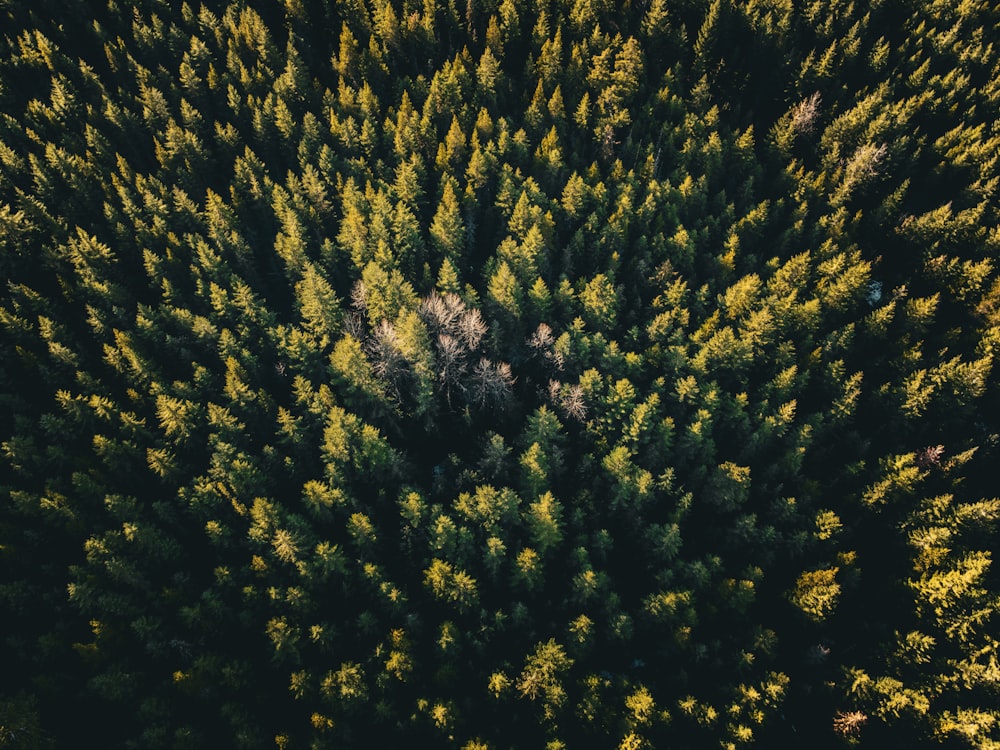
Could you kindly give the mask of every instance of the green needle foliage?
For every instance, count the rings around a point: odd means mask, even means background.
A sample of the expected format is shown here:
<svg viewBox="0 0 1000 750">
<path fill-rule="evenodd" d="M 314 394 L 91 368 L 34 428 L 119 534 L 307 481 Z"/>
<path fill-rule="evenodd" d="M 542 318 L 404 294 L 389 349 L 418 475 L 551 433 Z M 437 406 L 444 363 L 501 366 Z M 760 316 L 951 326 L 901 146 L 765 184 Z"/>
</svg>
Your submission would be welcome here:
<svg viewBox="0 0 1000 750">
<path fill-rule="evenodd" d="M 321 0 L 79 2 L 0 0 L 0 748 L 621 748 L 1000 748 L 1000 579 L 993 559 L 1000 518 L 994 468 L 1000 460 L 1000 128 L 1000 4 L 995 0 L 746 0 Z"/>
</svg>

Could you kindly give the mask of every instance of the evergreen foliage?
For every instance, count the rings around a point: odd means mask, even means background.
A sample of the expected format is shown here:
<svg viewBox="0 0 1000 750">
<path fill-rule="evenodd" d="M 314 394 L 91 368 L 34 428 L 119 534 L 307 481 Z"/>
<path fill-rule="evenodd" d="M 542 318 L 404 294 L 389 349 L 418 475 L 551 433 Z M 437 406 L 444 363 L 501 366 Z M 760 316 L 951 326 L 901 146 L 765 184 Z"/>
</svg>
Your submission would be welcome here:
<svg viewBox="0 0 1000 750">
<path fill-rule="evenodd" d="M 1000 455 L 1000 203 L 1000 50 L 996 1 L 572 0 L 293 0 L 103 3 L 0 0 L 0 747 L 505 749 L 511 748 L 1000 747 L 1000 579 L 993 563 L 1000 513 L 994 478 Z"/>
</svg>

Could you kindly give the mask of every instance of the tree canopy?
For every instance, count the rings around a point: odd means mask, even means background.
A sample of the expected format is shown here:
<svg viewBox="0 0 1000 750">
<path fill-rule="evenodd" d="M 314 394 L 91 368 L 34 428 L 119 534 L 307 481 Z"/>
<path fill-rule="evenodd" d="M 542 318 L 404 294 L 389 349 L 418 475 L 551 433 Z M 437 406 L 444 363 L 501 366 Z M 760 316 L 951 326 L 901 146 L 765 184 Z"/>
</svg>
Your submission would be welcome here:
<svg viewBox="0 0 1000 750">
<path fill-rule="evenodd" d="M 1000 202 L 1000 57 L 997 1 L 707 0 L 352 0 L 0 2 L 0 747 L 259 748 L 435 747 L 474 750 L 525 748 L 1000 747 L 1000 578 L 992 560 L 1000 518 L 994 468 L 1000 460 Z"/>
</svg>

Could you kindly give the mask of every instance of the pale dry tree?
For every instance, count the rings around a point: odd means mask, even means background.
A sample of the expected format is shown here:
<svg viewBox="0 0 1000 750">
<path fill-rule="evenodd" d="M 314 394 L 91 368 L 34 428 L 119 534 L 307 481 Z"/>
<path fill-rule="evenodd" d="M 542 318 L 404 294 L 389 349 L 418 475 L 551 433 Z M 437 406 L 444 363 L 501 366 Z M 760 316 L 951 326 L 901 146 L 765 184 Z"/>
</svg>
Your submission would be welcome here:
<svg viewBox="0 0 1000 750">
<path fill-rule="evenodd" d="M 539 324 L 528 340 L 529 346 L 537 352 L 544 352 L 556 341 L 552 329 L 545 322 Z"/>
<path fill-rule="evenodd" d="M 456 380 L 459 374 L 465 369 L 464 365 L 467 352 L 461 342 L 447 334 L 439 334 L 436 340 L 436 346 L 438 354 L 438 367 L 441 380 L 448 382 Z"/>
<path fill-rule="evenodd" d="M 450 293 L 442 295 L 435 292 L 423 299 L 418 312 L 433 333 L 446 334 L 461 341 L 468 349 L 473 350 L 477 348 L 488 330 L 487 326 L 478 309 L 468 307 L 458 294 Z"/>
<path fill-rule="evenodd" d="M 421 300 L 418 312 L 427 325 L 434 331 L 451 333 L 457 318 L 464 308 L 464 304 L 458 296 L 451 293 L 443 295 L 434 292 Z"/>
<path fill-rule="evenodd" d="M 939 465 L 945 450 L 943 445 L 928 446 L 917 452 L 915 461 L 919 467 L 924 469 Z"/>
<path fill-rule="evenodd" d="M 472 382 L 476 399 L 480 406 L 484 407 L 488 405 L 499 406 L 503 405 L 510 396 L 515 379 L 513 375 L 509 364 L 504 362 L 495 363 L 484 357 L 477 364 L 473 369 Z"/>
<path fill-rule="evenodd" d="M 550 402 L 562 411 L 565 416 L 581 422 L 585 420 L 587 409 L 583 390 L 580 385 L 566 385 L 555 379 L 551 379 L 548 384 L 548 395 Z"/>
<path fill-rule="evenodd" d="M 392 323 L 387 320 L 382 320 L 372 331 L 371 335 L 366 342 L 369 356 L 374 372 L 379 376 L 393 382 L 406 366 L 406 360 L 401 350 L 398 335 Z"/>
<path fill-rule="evenodd" d="M 344 331 L 359 341 L 364 339 L 366 332 L 366 324 L 363 316 L 360 312 L 352 311 L 343 317 Z"/>
<path fill-rule="evenodd" d="M 468 372 L 468 361 L 470 353 L 477 349 L 488 329 L 478 309 L 467 307 L 461 297 L 453 293 L 439 294 L 435 292 L 422 299 L 418 312 L 430 331 L 435 337 L 438 378 L 445 388 L 447 398 L 450 404 L 452 386 L 461 385 L 462 377 Z"/>
<path fill-rule="evenodd" d="M 838 711 L 833 720 L 833 728 L 836 733 L 844 737 L 855 736 L 859 734 L 863 726 L 868 721 L 868 716 L 864 713 L 860 711 L 852 711 L 848 712 Z"/>
<path fill-rule="evenodd" d="M 803 134 L 811 133 L 815 129 L 818 116 L 821 97 L 818 91 L 807 99 L 804 100 L 794 107 L 791 113 L 791 124 L 793 129 L 796 133 Z"/>
<path fill-rule="evenodd" d="M 367 310 L 366 291 L 364 283 L 359 278 L 352 287 L 350 296 L 352 307 L 361 314 L 367 316 Z"/>
<path fill-rule="evenodd" d="M 479 345 L 487 332 L 488 328 L 480 312 L 477 308 L 469 308 L 464 311 L 458 320 L 457 328 L 457 332 L 459 336 L 470 349 L 476 349 Z"/>
<path fill-rule="evenodd" d="M 858 147 L 851 156 L 843 165 L 843 176 L 840 183 L 831 196 L 831 203 L 838 206 L 844 204 L 851 196 L 857 187 L 861 187 L 882 172 L 884 159 L 888 151 L 888 146 L 884 143 L 878 145 L 867 143 Z"/>
<path fill-rule="evenodd" d="M 567 416 L 582 422 L 586 418 L 587 409 L 582 387 L 579 385 L 574 385 L 569 387 L 566 391 L 561 404 Z"/>
<path fill-rule="evenodd" d="M 447 401 L 451 406 L 451 395 L 453 387 L 461 387 L 461 379 L 467 369 L 467 351 L 459 341 L 447 334 L 439 334 L 436 340 L 438 378 L 444 388 Z"/>
<path fill-rule="evenodd" d="M 564 365 L 564 359 L 562 354 L 554 349 L 555 337 L 551 327 L 544 323 L 540 323 L 527 342 L 536 354 L 541 354 L 544 359 L 557 370 L 562 370 Z"/>
<path fill-rule="evenodd" d="M 888 146 L 884 143 L 877 145 L 870 143 L 866 143 L 857 148 L 847 164 L 845 170 L 845 182 L 849 182 L 853 185 L 862 183 L 875 176 L 881 171 L 881 164 L 888 151 Z"/>
<path fill-rule="evenodd" d="M 548 398 L 554 404 L 559 402 L 561 389 L 563 384 L 559 381 L 555 379 L 550 379 L 547 386 Z"/>
</svg>

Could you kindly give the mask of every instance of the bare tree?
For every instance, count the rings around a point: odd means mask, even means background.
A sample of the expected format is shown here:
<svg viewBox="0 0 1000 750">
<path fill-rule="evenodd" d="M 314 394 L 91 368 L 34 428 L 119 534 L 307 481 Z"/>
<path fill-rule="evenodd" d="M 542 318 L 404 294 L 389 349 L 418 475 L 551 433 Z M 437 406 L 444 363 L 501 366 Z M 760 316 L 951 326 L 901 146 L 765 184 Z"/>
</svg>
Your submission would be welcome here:
<svg viewBox="0 0 1000 750">
<path fill-rule="evenodd" d="M 833 720 L 833 728 L 836 733 L 844 737 L 856 735 L 860 733 L 861 729 L 868 719 L 867 715 L 860 711 L 852 711 L 848 712 L 837 712 Z"/>
<path fill-rule="evenodd" d="M 367 303 L 365 298 L 366 292 L 364 283 L 359 279 L 353 286 L 351 292 L 351 303 L 353 308 L 363 315 L 367 316 Z"/>
<path fill-rule="evenodd" d="M 916 453 L 916 462 L 919 467 L 925 469 L 939 465 L 941 459 L 945 450 L 943 445 L 927 446 Z"/>
<path fill-rule="evenodd" d="M 444 388 L 447 401 L 450 407 L 452 389 L 457 386 L 461 388 L 461 380 L 467 369 L 467 351 L 461 343 L 453 337 L 447 334 L 439 334 L 436 340 L 438 378 Z"/>
<path fill-rule="evenodd" d="M 435 292 L 421 300 L 419 312 L 428 327 L 437 332 L 444 332 L 449 333 L 453 332 L 456 320 L 465 307 L 461 299 L 455 294 L 440 295 Z"/>
<path fill-rule="evenodd" d="M 431 335 L 435 351 L 435 364 L 438 388 L 443 389 L 449 404 L 455 390 L 472 392 L 474 400 L 483 406 L 502 404 L 509 395 L 515 379 L 508 364 L 493 362 L 483 356 L 474 367 L 469 366 L 489 329 L 479 310 L 468 306 L 458 294 L 433 292 L 421 300 L 417 312 Z M 372 329 L 367 345 L 376 373 L 398 388 L 398 378 L 407 371 L 406 359 L 401 353 L 397 333 L 390 323 L 384 321 Z M 548 339 L 554 340 L 547 326 Z M 363 292 L 358 292 L 356 296 L 363 298 Z"/>
<path fill-rule="evenodd" d="M 503 362 L 495 364 L 486 358 L 482 358 L 473 370 L 472 381 L 476 399 L 480 406 L 490 405 L 501 406 L 509 397 L 515 380 L 509 364 Z"/>
<path fill-rule="evenodd" d="M 394 386 L 398 386 L 398 380 L 406 368 L 406 360 L 400 348 L 398 335 L 392 323 L 383 319 L 373 330 L 367 342 L 367 346 L 374 372 L 380 377 L 388 381 Z"/>
<path fill-rule="evenodd" d="M 792 110 L 791 117 L 792 128 L 796 133 L 803 134 L 811 133 L 815 129 L 818 116 L 821 97 L 818 91 L 807 99 L 802 101 Z"/>
<path fill-rule="evenodd" d="M 550 379 L 547 388 L 548 397 L 550 402 L 556 404 L 560 402 L 560 397 L 561 389 L 563 384 L 559 381 L 555 379 Z"/>
<path fill-rule="evenodd" d="M 562 370 L 564 365 L 564 359 L 562 354 L 553 348 L 555 341 L 555 336 L 550 326 L 541 322 L 529 338 L 527 343 L 534 350 L 535 354 L 541 355 L 544 359 L 547 362 L 557 370 Z"/>
<path fill-rule="evenodd" d="M 540 323 L 532 335 L 528 339 L 529 346 L 537 352 L 541 353 L 548 349 L 556 341 L 551 328 L 546 323 Z"/>
<path fill-rule="evenodd" d="M 459 336 L 470 349 L 477 349 L 488 330 L 488 327 L 482 317 L 480 311 L 476 308 L 471 308 L 465 310 L 459 318 L 457 326 L 457 332 Z"/>
<path fill-rule="evenodd" d="M 366 327 L 364 317 L 360 312 L 353 311 L 345 315 L 343 324 L 345 331 L 359 341 L 363 340 L 366 334 Z"/>
<path fill-rule="evenodd" d="M 578 385 L 573 385 L 568 388 L 562 400 L 562 406 L 567 416 L 582 422 L 586 418 L 587 409 L 582 387 Z"/>
<path fill-rule="evenodd" d="M 557 380 L 551 379 L 548 385 L 548 392 L 549 400 L 561 410 L 565 416 L 583 422 L 587 411 L 586 403 L 582 387 L 578 385 L 568 386 Z"/>
<path fill-rule="evenodd" d="M 439 334 L 436 340 L 436 345 L 438 353 L 438 367 L 440 379 L 447 383 L 454 383 L 465 369 L 466 350 L 460 342 L 448 334 Z"/>
<path fill-rule="evenodd" d="M 421 316 L 433 333 L 446 334 L 461 341 L 469 350 L 477 349 L 488 329 L 478 309 L 467 307 L 465 303 L 458 295 L 451 293 L 442 295 L 433 293 L 422 300 L 419 311 Z"/>
</svg>

